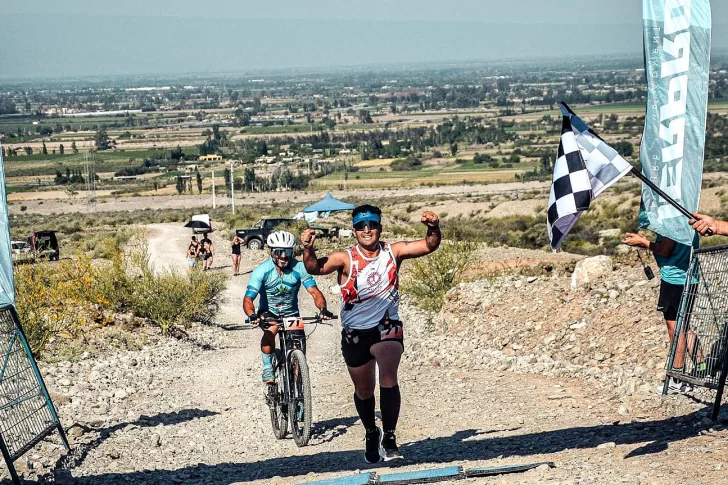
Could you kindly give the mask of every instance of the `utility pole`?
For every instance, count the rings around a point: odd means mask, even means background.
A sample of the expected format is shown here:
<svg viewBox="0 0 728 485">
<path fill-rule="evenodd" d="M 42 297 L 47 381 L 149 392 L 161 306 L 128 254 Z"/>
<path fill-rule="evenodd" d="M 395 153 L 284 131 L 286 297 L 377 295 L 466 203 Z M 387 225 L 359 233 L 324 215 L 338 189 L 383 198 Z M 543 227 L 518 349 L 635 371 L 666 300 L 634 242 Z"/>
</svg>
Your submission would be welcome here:
<svg viewBox="0 0 728 485">
<path fill-rule="evenodd" d="M 234 190 L 234 180 L 233 167 L 233 163 L 231 160 L 230 167 L 230 186 L 231 200 L 232 214 L 235 214 Z"/>
<path fill-rule="evenodd" d="M 87 206 L 91 212 L 96 212 L 96 183 L 95 160 L 95 156 L 89 157 L 89 153 L 87 149 L 84 152 L 84 160 L 86 176 L 86 198 Z"/>
<path fill-rule="evenodd" d="M 212 208 L 215 209 L 216 207 L 216 203 L 215 184 L 215 173 L 213 169 L 212 174 Z"/>
</svg>

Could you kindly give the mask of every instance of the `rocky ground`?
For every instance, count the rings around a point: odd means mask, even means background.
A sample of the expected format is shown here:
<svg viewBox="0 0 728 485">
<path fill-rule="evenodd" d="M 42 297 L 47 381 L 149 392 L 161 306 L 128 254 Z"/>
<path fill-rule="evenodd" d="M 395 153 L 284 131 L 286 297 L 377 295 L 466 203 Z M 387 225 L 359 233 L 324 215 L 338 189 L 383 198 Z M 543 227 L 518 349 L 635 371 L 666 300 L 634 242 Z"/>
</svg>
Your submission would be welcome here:
<svg viewBox="0 0 728 485">
<path fill-rule="evenodd" d="M 318 326 L 308 340 L 314 402 L 314 428 L 310 446 L 298 449 L 291 439 L 274 439 L 260 385 L 259 330 L 239 330 L 245 275 L 230 278 L 227 301 L 214 325 L 192 327 L 184 340 L 162 337 L 146 326 L 135 330 L 107 329 L 109 342 L 128 339 L 125 350 L 114 350 L 110 344 L 96 357 L 88 355 L 76 362 L 41 363 L 42 370 L 74 449 L 66 454 L 55 437 L 41 443 L 16 463 L 24 479 L 90 485 L 129 483 L 152 484 L 291 484 L 373 470 L 382 473 L 454 464 L 473 467 L 548 461 L 555 464 L 522 474 L 464 480 L 470 483 L 517 484 L 709 484 L 728 483 L 728 432 L 723 424 L 706 419 L 712 394 L 660 397 L 655 391 L 662 378 L 668 339 L 659 314 L 655 312 L 656 282 L 646 282 L 640 268 L 625 266 L 582 288 L 571 289 L 570 274 L 558 268 L 538 275 L 491 278 L 461 285 L 449 292 L 442 312 L 433 315 L 418 310 L 405 299 L 401 316 L 406 323 L 406 351 L 400 374 L 404 405 L 397 436 L 406 460 L 395 464 L 367 465 L 363 459 L 363 432 L 352 403 L 352 390 L 340 352 L 337 327 Z M 171 223 L 150 227 L 150 250 L 160 265 L 184 268 L 183 253 L 189 234 Z M 225 241 L 217 241 L 216 271 L 231 271 Z M 332 308 L 338 305 L 331 277 L 318 280 Z M 245 252 L 243 270 L 250 270 L 266 256 L 261 252 Z M 314 313 L 310 298 L 305 294 L 300 296 L 304 314 Z M 506 249 L 499 249 L 503 262 L 515 259 Z M 528 261 L 539 256 L 534 252 L 516 256 Z"/>
</svg>

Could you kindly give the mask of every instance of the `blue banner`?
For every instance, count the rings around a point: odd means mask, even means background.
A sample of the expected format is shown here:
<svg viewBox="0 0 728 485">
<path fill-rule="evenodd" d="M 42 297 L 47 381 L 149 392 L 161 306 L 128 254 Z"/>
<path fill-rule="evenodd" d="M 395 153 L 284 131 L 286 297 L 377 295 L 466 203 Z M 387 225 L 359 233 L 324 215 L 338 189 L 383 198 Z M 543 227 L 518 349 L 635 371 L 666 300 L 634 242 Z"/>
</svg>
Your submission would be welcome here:
<svg viewBox="0 0 728 485">
<path fill-rule="evenodd" d="M 643 0 L 643 24 L 645 67 L 648 89 L 645 123 L 640 155 L 643 174 L 689 211 L 694 212 L 698 207 L 701 189 L 707 108 L 711 31 L 711 13 L 709 0 Z M 683 244 L 691 245 L 694 235 L 686 217 L 643 183 L 640 225 Z"/>
<path fill-rule="evenodd" d="M 13 267 L 11 247 L 8 208 L 5 180 L 4 164 L 1 149 L 0 152 L 0 308 L 9 305 L 14 306 L 15 302 Z"/>
</svg>

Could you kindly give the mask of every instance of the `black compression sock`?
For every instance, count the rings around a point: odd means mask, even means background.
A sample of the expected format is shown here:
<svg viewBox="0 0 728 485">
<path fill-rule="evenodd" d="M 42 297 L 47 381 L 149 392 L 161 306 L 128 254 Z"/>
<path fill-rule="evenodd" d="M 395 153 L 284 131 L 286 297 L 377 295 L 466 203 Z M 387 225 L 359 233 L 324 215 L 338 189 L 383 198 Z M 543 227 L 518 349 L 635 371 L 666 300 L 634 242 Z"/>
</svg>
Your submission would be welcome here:
<svg viewBox="0 0 728 485">
<path fill-rule="evenodd" d="M 354 401 L 357 412 L 366 431 L 371 431 L 376 429 L 376 424 L 375 409 L 376 401 L 374 395 L 367 399 L 364 400 L 360 399 L 354 392 Z"/>
<path fill-rule="evenodd" d="M 382 420 L 382 424 L 384 433 L 394 433 L 397 425 L 401 404 L 401 396 L 399 386 L 397 385 L 391 388 L 380 388 L 380 401 Z"/>
</svg>

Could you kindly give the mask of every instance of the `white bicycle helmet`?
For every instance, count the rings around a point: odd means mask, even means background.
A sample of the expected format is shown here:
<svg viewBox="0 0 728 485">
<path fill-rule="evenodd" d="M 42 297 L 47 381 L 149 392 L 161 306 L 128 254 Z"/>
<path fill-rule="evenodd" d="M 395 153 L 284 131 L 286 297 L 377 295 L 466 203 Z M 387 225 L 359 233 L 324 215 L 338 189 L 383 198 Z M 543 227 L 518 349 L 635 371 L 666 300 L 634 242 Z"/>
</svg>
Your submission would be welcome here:
<svg viewBox="0 0 728 485">
<path fill-rule="evenodd" d="M 267 244 L 271 249 L 276 248 L 282 248 L 284 249 L 289 248 L 291 249 L 295 247 L 295 236 L 289 232 L 283 231 L 275 231 L 268 236 L 267 240 Z"/>
</svg>

